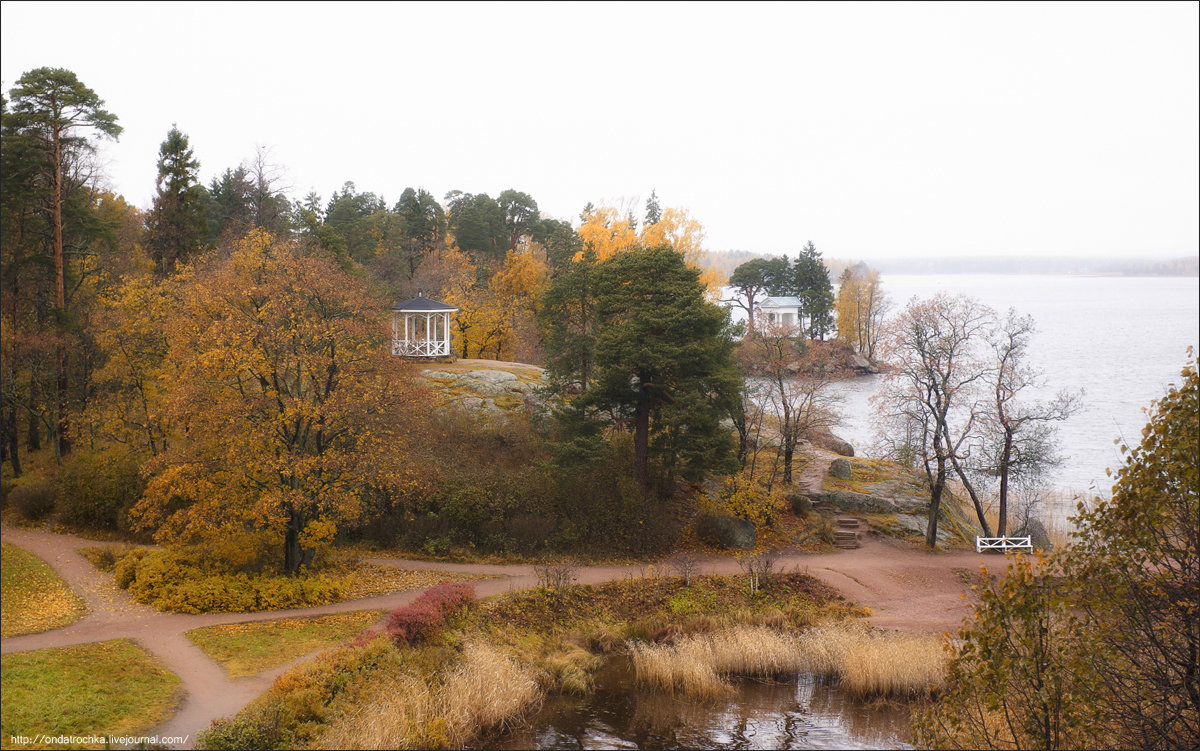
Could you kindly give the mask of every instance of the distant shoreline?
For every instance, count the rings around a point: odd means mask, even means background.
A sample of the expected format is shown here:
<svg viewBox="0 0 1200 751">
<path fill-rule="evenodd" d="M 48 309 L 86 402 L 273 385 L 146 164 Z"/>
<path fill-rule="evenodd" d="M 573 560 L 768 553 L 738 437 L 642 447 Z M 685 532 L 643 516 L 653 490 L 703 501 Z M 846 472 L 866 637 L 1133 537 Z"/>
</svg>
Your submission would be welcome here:
<svg viewBox="0 0 1200 751">
<path fill-rule="evenodd" d="M 886 275 L 960 275 L 975 274 L 1032 276 L 1037 275 L 1131 278 L 1200 278 L 1200 255 L 1146 258 L 1133 256 L 1097 258 L 1066 256 L 1015 256 L 945 257 L 864 258 L 860 261 L 835 256 L 824 258 L 832 277 L 836 277 L 846 267 L 861 263 Z M 756 253 L 735 250 L 731 251 L 711 251 L 706 254 L 706 265 L 720 270 L 727 276 L 736 266 L 753 258 L 794 257 L 795 253 Z"/>
</svg>

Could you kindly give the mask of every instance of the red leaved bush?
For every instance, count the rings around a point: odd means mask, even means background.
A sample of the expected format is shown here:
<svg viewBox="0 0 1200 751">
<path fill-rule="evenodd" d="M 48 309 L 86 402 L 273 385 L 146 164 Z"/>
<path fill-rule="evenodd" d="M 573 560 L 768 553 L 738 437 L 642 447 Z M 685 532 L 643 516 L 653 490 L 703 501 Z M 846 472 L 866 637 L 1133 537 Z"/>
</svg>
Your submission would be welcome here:
<svg viewBox="0 0 1200 751">
<path fill-rule="evenodd" d="M 437 632 L 444 624 L 448 616 L 463 606 L 474 602 L 475 598 L 473 585 L 462 582 L 439 584 L 424 592 L 411 603 L 392 612 L 387 624 L 387 633 L 399 644 L 415 644 L 426 640 Z"/>
</svg>

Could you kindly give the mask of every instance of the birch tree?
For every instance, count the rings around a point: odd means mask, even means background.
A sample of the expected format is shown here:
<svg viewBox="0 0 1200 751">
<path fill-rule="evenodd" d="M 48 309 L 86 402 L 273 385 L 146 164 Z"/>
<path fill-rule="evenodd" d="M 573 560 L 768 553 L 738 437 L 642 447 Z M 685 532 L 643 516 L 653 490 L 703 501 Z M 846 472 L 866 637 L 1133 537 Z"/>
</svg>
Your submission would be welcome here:
<svg viewBox="0 0 1200 751">
<path fill-rule="evenodd" d="M 923 302 L 914 297 L 887 330 L 882 341 L 884 355 L 892 367 L 875 402 L 881 417 L 893 425 L 902 425 L 915 440 L 914 450 L 930 484 L 930 505 L 926 544 L 935 548 L 938 516 L 950 472 L 955 471 L 968 487 L 982 528 L 987 536 L 992 536 L 980 501 L 967 480 L 962 466 L 968 438 L 976 427 L 982 410 L 976 394 L 988 374 L 986 362 L 980 357 L 979 346 L 996 318 L 990 308 L 962 295 L 952 297 L 943 293 Z"/>
</svg>

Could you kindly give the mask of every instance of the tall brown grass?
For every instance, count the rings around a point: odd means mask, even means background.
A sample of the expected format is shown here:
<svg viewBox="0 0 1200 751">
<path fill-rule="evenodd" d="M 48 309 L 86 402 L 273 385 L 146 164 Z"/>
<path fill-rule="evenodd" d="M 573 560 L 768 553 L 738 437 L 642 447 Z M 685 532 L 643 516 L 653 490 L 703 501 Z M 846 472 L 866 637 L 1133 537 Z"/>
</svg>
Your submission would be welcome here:
<svg viewBox="0 0 1200 751">
<path fill-rule="evenodd" d="M 871 630 L 858 624 L 841 624 L 817 627 L 806 632 L 801 640 L 802 648 L 808 659 L 809 670 L 838 678 L 841 685 L 858 698 L 881 696 L 918 696 L 930 694 L 944 683 L 949 654 L 940 639 L 935 636 Z"/>
<path fill-rule="evenodd" d="M 781 678 L 808 671 L 836 678 L 856 697 L 929 695 L 943 683 L 948 654 L 937 637 L 876 631 L 855 623 L 825 625 L 799 633 L 784 633 L 768 627 L 733 625 L 717 631 L 684 637 L 672 645 L 630 644 L 637 681 L 642 685 L 672 694 L 676 692 L 703 699 L 719 698 L 730 691 L 729 677 Z"/>
<path fill-rule="evenodd" d="M 439 708 L 446 725 L 446 736 L 451 747 L 463 746 L 481 732 L 499 731 L 539 701 L 542 695 L 535 674 L 493 646 L 482 642 L 475 642 L 467 645 L 461 662 L 446 675 L 439 694 Z"/>
<path fill-rule="evenodd" d="M 406 674 L 389 675 L 359 706 L 358 712 L 335 720 L 322 737 L 318 747 L 331 749 L 348 748 L 463 748 L 482 734 L 501 731 L 540 702 L 542 694 L 534 673 L 494 646 L 479 641 L 466 645 L 461 660 L 446 673 L 440 685 L 433 689 L 421 678 Z"/>
</svg>

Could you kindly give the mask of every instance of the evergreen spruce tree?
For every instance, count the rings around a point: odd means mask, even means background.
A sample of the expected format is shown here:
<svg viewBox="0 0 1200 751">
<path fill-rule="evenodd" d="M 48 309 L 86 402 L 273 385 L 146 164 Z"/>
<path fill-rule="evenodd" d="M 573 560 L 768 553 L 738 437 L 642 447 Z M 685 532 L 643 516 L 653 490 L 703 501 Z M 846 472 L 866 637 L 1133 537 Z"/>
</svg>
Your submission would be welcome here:
<svg viewBox="0 0 1200 751">
<path fill-rule="evenodd" d="M 208 202 L 207 192 L 198 181 L 199 162 L 195 159 L 187 136 L 173 124 L 159 150 L 157 190 L 147 222 L 148 235 L 147 246 L 159 274 L 164 276 L 174 270 L 176 264 L 187 259 L 199 250 L 207 232 L 206 206 Z"/>
<path fill-rule="evenodd" d="M 807 331 L 810 338 L 824 339 L 833 329 L 834 294 L 827 269 L 813 243 L 809 241 L 795 261 L 793 272 L 796 295 L 801 301 L 801 316 L 807 323 Z"/>
</svg>

